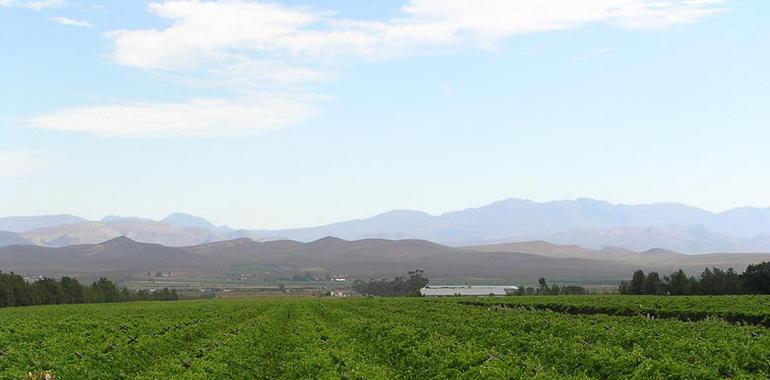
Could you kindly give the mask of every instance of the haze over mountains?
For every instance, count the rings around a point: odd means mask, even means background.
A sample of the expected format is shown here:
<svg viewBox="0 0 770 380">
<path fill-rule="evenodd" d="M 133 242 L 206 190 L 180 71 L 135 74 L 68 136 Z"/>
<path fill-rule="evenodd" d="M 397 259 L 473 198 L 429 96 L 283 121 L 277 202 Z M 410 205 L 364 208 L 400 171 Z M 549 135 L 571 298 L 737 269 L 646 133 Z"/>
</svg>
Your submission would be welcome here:
<svg viewBox="0 0 770 380">
<path fill-rule="evenodd" d="M 124 235 L 139 241 L 174 246 L 186 246 L 246 237 L 260 241 L 285 239 L 308 242 L 328 236 L 349 240 L 374 238 L 389 239 L 422 239 L 446 245 L 457 246 L 539 240 L 560 244 L 574 244 L 589 248 L 621 247 L 638 252 L 657 248 L 689 253 L 718 252 L 770 252 L 770 208 L 742 208 L 716 213 L 677 203 L 664 203 L 641 205 L 617 205 L 602 201 L 583 199 L 540 203 L 521 199 L 508 199 L 484 206 L 434 215 L 417 211 L 395 210 L 368 218 L 315 227 L 278 230 L 239 230 L 216 226 L 203 218 L 182 214 L 173 214 L 161 221 L 140 218 L 108 217 L 100 221 L 89 221 L 73 216 L 23 217 L 0 218 L 0 231 L 8 231 L 0 239 L 0 247 L 21 239 L 38 245 L 58 247 L 76 244 L 97 243 Z"/>
<path fill-rule="evenodd" d="M 237 280 L 244 276 L 253 279 L 290 278 L 294 275 L 309 273 L 317 277 L 334 274 L 342 274 L 354 277 L 393 277 L 417 268 L 424 269 L 431 277 L 441 279 L 490 279 L 524 281 L 534 281 L 541 276 L 558 281 L 575 281 L 591 283 L 606 283 L 626 279 L 635 269 L 656 270 L 664 274 L 682 268 L 692 274 L 700 273 L 705 267 L 744 268 L 749 264 L 767 260 L 770 255 L 725 254 L 686 255 L 664 250 L 637 252 L 620 249 L 591 250 L 574 246 L 559 246 L 543 242 L 518 243 L 460 248 L 448 247 L 422 240 L 394 240 L 370 239 L 351 241 L 328 237 L 307 243 L 285 240 L 256 242 L 246 238 L 186 247 L 168 247 L 156 244 L 139 243 L 123 236 L 97 244 L 89 244 L 55 248 L 25 245 L 15 245 L 0 248 L 0 270 L 57 277 L 65 275 L 88 278 L 104 275 L 120 280 L 146 279 L 146 273 L 173 272 L 176 277 Z"/>
</svg>

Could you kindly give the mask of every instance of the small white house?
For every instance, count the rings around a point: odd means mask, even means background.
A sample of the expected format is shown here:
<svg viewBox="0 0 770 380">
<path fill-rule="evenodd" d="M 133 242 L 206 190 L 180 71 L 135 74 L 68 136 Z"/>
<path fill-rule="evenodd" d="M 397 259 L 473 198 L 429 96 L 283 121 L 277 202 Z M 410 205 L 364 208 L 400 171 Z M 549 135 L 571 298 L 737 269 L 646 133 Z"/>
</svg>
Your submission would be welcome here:
<svg viewBox="0 0 770 380">
<path fill-rule="evenodd" d="M 443 285 L 441 286 L 428 286 L 421 289 L 421 294 L 424 296 L 499 296 L 512 295 L 516 293 L 519 287 L 515 286 L 478 285 Z"/>
</svg>

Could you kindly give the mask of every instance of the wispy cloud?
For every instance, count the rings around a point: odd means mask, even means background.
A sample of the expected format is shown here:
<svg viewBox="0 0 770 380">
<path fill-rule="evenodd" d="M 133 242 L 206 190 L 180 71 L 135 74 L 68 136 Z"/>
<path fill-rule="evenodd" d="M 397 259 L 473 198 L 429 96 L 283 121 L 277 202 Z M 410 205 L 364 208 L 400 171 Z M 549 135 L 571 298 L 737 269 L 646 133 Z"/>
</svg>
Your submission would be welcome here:
<svg viewBox="0 0 770 380">
<path fill-rule="evenodd" d="M 625 28 L 656 28 L 692 22 L 719 11 L 720 0 L 557 0 L 553 1 L 533 0 L 411 0 L 403 9 L 400 17 L 387 21 L 336 19 L 333 13 L 301 7 L 289 7 L 278 4 L 227 0 L 220 1 L 174 0 L 150 5 L 150 12 L 173 22 L 171 26 L 161 29 L 120 30 L 109 33 L 115 44 L 115 58 L 121 64 L 145 68 L 175 68 L 202 62 L 228 54 L 265 54 L 298 60 L 311 57 L 376 56 L 407 52 L 416 47 L 456 45 L 470 43 L 480 46 L 489 46 L 514 35 L 576 28 L 591 23 L 605 23 Z"/>
<path fill-rule="evenodd" d="M 213 135 L 246 133 L 288 125 L 307 119 L 314 113 L 313 103 L 302 100 L 314 97 L 314 83 L 335 79 L 338 66 L 356 59 L 377 59 L 414 53 L 441 52 L 472 48 L 496 49 L 501 41 L 522 34 L 567 30 L 600 23 L 626 29 L 663 27 L 697 21 L 721 10 L 721 0 L 409 0 L 397 17 L 387 20 L 344 19 L 329 11 L 271 3 L 239 0 L 169 0 L 149 4 L 149 11 L 170 23 L 167 27 L 152 29 L 129 29 L 109 31 L 106 36 L 114 43 L 114 61 L 123 65 L 151 71 L 169 73 L 193 83 L 214 85 L 232 92 L 232 99 L 182 101 L 175 104 L 123 104 L 90 106 L 57 111 L 31 120 L 30 124 L 40 128 L 86 132 L 112 136 L 139 135 L 152 136 Z M 264 94 L 256 98 L 241 96 L 254 90 Z M 295 97 L 284 97 L 289 92 Z"/>
<path fill-rule="evenodd" d="M 42 153 L 31 151 L 0 151 L 0 177 L 19 177 L 38 174 L 47 170 L 51 166 L 49 161 Z"/>
<path fill-rule="evenodd" d="M 57 23 L 64 25 L 79 27 L 86 28 L 91 28 L 92 24 L 86 21 L 78 20 L 66 17 L 52 17 L 51 20 Z"/>
<path fill-rule="evenodd" d="M 26 8 L 31 9 L 38 10 L 46 8 L 54 7 L 63 5 L 64 1 L 62 0 L 0 0 L 0 7 L 7 7 Z"/>
<path fill-rule="evenodd" d="M 150 103 L 124 104 L 80 107 L 62 110 L 29 120 L 30 124 L 35 127 L 55 130 L 90 133 L 105 136 L 222 136 L 248 134 L 282 127 L 298 123 L 314 115 L 314 100 L 300 95 L 290 95 L 267 94 L 255 95 L 235 101 L 216 99 L 197 99 L 182 103 L 156 104 Z"/>
</svg>

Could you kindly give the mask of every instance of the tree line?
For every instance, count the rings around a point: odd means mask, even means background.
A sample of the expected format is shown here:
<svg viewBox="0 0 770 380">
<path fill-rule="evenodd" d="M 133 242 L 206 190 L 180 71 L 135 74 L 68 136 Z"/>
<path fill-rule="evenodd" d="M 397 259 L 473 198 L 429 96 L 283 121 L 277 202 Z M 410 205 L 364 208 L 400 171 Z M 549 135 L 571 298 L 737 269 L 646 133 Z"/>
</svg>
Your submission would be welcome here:
<svg viewBox="0 0 770 380">
<path fill-rule="evenodd" d="M 515 294 L 520 296 L 527 295 L 584 295 L 589 293 L 584 287 L 573 285 L 564 285 L 560 286 L 557 284 L 549 285 L 545 278 L 541 277 L 538 281 L 538 288 L 520 286 Z"/>
<path fill-rule="evenodd" d="M 647 295 L 715 295 L 746 294 L 770 294 L 770 262 L 749 265 L 743 273 L 739 274 L 731 267 L 725 271 L 718 268 L 706 268 L 699 277 L 688 276 L 681 269 L 667 276 L 662 277 L 656 272 L 645 273 L 641 270 L 637 270 L 630 281 L 623 281 L 619 286 L 620 294 Z"/>
<path fill-rule="evenodd" d="M 32 282 L 28 282 L 21 276 L 14 273 L 6 273 L 0 272 L 0 307 L 24 306 L 52 304 L 108 303 L 113 302 L 122 302 L 144 300 L 177 300 L 178 296 L 175 290 L 164 289 L 153 292 L 144 290 L 136 291 L 131 291 L 126 288 L 120 288 L 113 282 L 105 278 L 101 278 L 90 285 L 83 285 L 77 279 L 65 276 L 58 280 L 51 278 L 42 278 Z"/>
<path fill-rule="evenodd" d="M 429 279 L 425 277 L 423 270 L 417 270 L 408 272 L 408 278 L 402 277 L 398 277 L 393 280 L 382 280 L 364 281 L 357 279 L 353 285 L 354 290 L 363 295 L 376 296 L 421 296 L 420 290 L 429 284 Z"/>
</svg>

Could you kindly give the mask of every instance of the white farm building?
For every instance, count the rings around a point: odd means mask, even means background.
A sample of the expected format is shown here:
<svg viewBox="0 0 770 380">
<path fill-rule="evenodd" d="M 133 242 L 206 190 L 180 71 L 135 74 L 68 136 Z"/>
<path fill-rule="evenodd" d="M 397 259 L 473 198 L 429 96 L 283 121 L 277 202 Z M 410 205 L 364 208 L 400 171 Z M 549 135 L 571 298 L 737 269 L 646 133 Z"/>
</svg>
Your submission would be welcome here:
<svg viewBox="0 0 770 380">
<path fill-rule="evenodd" d="M 483 285 L 476 285 L 472 286 L 466 285 L 446 285 L 442 286 L 429 286 L 425 287 L 420 290 L 423 296 L 488 296 L 492 295 L 495 296 L 514 295 L 519 288 L 516 286 L 505 286 Z"/>
</svg>

